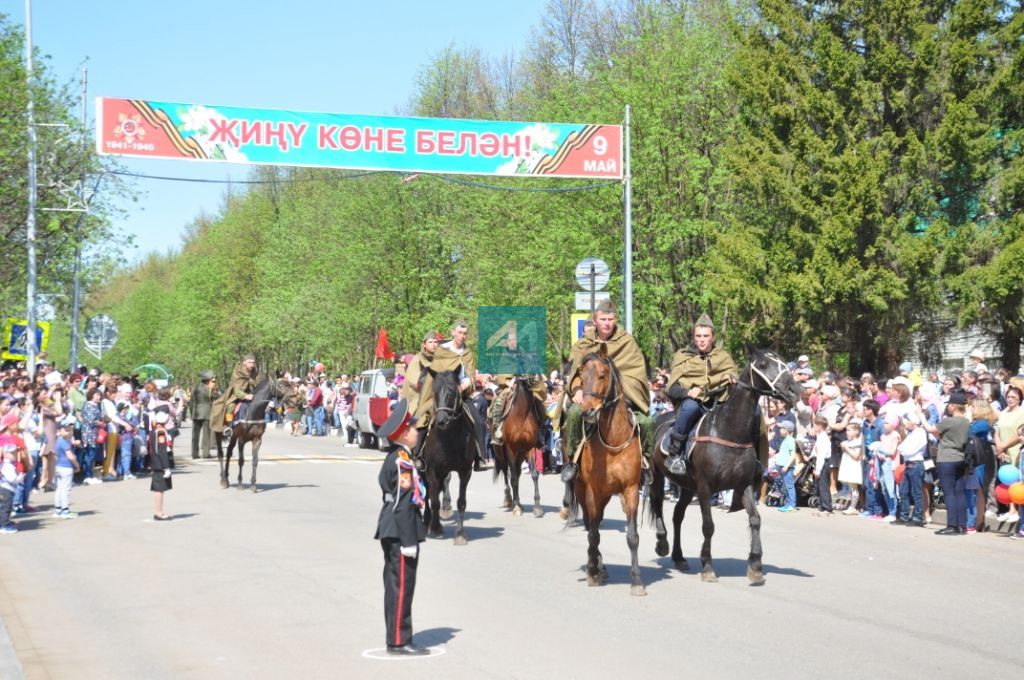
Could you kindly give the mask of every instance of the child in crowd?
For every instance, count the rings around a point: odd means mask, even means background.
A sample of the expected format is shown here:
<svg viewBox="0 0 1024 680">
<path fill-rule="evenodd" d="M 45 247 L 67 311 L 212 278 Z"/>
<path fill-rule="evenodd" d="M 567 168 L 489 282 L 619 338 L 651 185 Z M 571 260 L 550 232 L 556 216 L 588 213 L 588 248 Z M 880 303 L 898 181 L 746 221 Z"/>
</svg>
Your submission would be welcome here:
<svg viewBox="0 0 1024 680">
<path fill-rule="evenodd" d="M 57 432 L 55 477 L 56 485 L 53 516 L 62 519 L 76 518 L 78 515 L 70 510 L 69 506 L 70 494 L 74 473 L 79 470 L 79 464 L 74 452 L 74 444 L 72 440 L 73 430 L 75 420 L 73 416 L 68 416 L 60 421 Z"/>
<path fill-rule="evenodd" d="M 826 417 L 819 415 L 812 420 L 812 434 L 814 441 L 812 452 L 814 459 L 814 474 L 818 483 L 819 509 L 815 516 L 826 517 L 833 516 L 832 498 L 830 487 L 830 476 L 831 440 L 829 433 L 829 422 Z"/>
<path fill-rule="evenodd" d="M 900 417 L 893 412 L 885 416 L 883 423 L 883 433 L 880 440 L 872 444 L 872 450 L 879 464 L 880 474 L 879 480 L 883 499 L 888 513 L 882 520 L 893 523 L 896 519 L 897 503 L 896 484 L 894 474 L 895 469 L 898 464 L 898 446 L 903 439 L 899 429 L 900 425 Z"/>
<path fill-rule="evenodd" d="M 779 508 L 779 512 L 796 512 L 795 468 L 797 463 L 796 443 L 793 434 L 795 427 L 792 421 L 786 420 L 780 420 L 777 425 L 781 438 L 778 451 L 775 456 L 776 468 L 782 478 L 786 491 L 786 500 L 783 506 Z"/>
<path fill-rule="evenodd" d="M 10 520 L 11 513 L 17 484 L 24 479 L 24 474 L 17 471 L 16 465 L 17 447 L 12 444 L 3 445 L 2 458 L 0 465 L 0 533 L 6 534 L 15 533 L 19 530 Z"/>
<path fill-rule="evenodd" d="M 856 422 L 850 422 L 845 429 L 846 439 L 839 444 L 842 454 L 838 477 L 839 482 L 849 486 L 851 501 L 849 507 L 842 512 L 846 515 L 853 515 L 858 514 L 857 508 L 859 497 L 859 490 L 863 482 L 862 466 L 861 461 L 863 457 L 863 444 L 861 423 Z"/>
</svg>

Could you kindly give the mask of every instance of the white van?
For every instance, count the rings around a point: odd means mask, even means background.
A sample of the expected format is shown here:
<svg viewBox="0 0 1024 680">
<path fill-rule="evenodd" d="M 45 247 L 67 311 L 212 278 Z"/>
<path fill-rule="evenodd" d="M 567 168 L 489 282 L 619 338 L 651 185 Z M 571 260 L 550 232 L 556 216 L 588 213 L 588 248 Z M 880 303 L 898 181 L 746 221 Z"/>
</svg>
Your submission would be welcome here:
<svg viewBox="0 0 1024 680">
<path fill-rule="evenodd" d="M 379 425 L 387 418 L 389 411 L 388 386 L 394 379 L 396 371 L 392 368 L 366 370 L 360 374 L 353 411 L 353 426 L 358 433 L 360 447 L 365 449 L 378 448 L 382 450 L 388 449 L 388 441 L 378 442 L 374 433 Z"/>
</svg>

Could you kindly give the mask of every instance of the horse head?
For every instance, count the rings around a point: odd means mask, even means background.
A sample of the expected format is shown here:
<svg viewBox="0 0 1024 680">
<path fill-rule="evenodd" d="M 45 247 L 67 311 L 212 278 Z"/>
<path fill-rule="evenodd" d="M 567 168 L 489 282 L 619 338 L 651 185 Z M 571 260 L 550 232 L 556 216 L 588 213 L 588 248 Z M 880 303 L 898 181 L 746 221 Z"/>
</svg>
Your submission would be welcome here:
<svg viewBox="0 0 1024 680">
<path fill-rule="evenodd" d="M 598 352 L 591 352 L 584 357 L 579 372 L 582 381 L 583 401 L 581 405 L 583 420 L 590 425 L 596 421 L 600 413 L 606 409 L 614 407 L 621 397 L 621 380 L 613 363 L 608 356 L 603 343 Z"/>
<path fill-rule="evenodd" d="M 791 405 L 801 398 L 801 388 L 790 372 L 785 362 L 776 354 L 769 350 L 753 350 L 744 373 L 745 382 L 758 394 L 782 399 Z"/>
<path fill-rule="evenodd" d="M 427 369 L 433 379 L 433 394 L 435 410 L 435 423 L 441 430 L 446 430 L 462 416 L 462 396 L 459 381 L 454 371 L 447 371 L 437 372 Z"/>
</svg>

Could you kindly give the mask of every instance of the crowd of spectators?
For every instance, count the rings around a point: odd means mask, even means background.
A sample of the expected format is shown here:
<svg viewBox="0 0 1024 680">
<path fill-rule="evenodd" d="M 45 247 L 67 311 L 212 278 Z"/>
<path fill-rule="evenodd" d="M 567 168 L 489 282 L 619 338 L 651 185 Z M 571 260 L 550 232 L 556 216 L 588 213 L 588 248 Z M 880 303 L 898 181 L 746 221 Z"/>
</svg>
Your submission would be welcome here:
<svg viewBox="0 0 1024 680">
<path fill-rule="evenodd" d="M 187 402 L 186 390 L 173 386 L 158 386 L 157 382 L 81 368 L 75 372 L 61 373 L 43 361 L 32 379 L 23 367 L 6 365 L 0 374 L 0 449 L 4 453 L 0 474 L 0 533 L 15 533 L 18 525 L 10 519 L 37 512 L 32 494 L 54 493 L 53 516 L 62 519 L 72 519 L 78 516 L 69 506 L 73 484 L 95 485 L 122 480 L 133 480 L 151 471 L 151 426 L 159 420 L 170 435 L 175 436 Z"/>
</svg>

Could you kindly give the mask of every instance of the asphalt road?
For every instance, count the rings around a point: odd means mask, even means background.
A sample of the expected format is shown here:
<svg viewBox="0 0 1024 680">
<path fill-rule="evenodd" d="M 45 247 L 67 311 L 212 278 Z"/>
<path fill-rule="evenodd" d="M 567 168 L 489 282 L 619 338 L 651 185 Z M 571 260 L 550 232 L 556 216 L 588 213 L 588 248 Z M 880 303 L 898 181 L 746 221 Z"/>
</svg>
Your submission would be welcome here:
<svg viewBox="0 0 1024 680">
<path fill-rule="evenodd" d="M 33 497 L 40 512 L 19 520 L 20 533 L 0 536 L 0 613 L 11 645 L 0 636 L 0 675 L 5 678 L 192 678 L 390 678 L 401 671 L 436 678 L 621 678 L 662 676 L 777 678 L 918 677 L 922 678 L 1013 677 L 1019 672 L 1017 607 L 1024 601 L 1020 572 L 1024 543 L 992 535 L 937 537 L 929 530 L 894 527 L 853 517 L 815 518 L 807 511 L 790 514 L 764 510 L 765 586 L 751 587 L 745 576 L 748 535 L 745 514 L 714 511 L 717 584 L 702 583 L 697 573 L 700 542 L 699 508 L 692 506 L 682 536 L 692 572 L 674 571 L 668 558 L 656 558 L 652 528 L 641 527 L 640 557 L 647 597 L 631 597 L 623 516 L 616 500 L 610 506 L 601 545 L 610 580 L 603 588 L 585 585 L 586 536 L 578 524 L 567 528 L 557 515 L 562 489 L 554 475 L 542 478 L 543 519 L 499 509 L 502 493 L 488 472 L 474 475 L 468 496 L 467 547 L 454 547 L 449 524 L 446 539 L 424 543 L 414 609 L 415 640 L 433 648 L 433 656 L 415 659 L 383 659 L 381 550 L 372 537 L 379 508 L 379 453 L 342 447 L 339 439 L 298 439 L 272 430 L 265 442 L 257 492 L 219 488 L 216 461 L 184 461 L 165 500 L 174 522 L 154 523 L 148 479 L 73 488 L 74 521 L 50 518 L 52 493 Z M 188 429 L 180 440 L 187 457 Z"/>
</svg>

